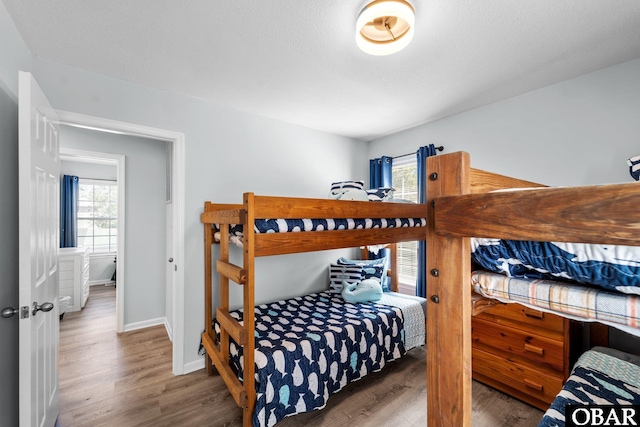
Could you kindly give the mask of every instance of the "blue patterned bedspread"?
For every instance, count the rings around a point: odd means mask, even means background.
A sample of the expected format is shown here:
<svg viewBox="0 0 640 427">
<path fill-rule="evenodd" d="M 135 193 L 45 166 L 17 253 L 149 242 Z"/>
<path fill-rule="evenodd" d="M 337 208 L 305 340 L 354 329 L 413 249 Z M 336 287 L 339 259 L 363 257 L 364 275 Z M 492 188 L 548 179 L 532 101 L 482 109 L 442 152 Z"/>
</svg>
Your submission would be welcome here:
<svg viewBox="0 0 640 427">
<path fill-rule="evenodd" d="M 640 405 L 640 367 L 636 365 L 609 355 L 595 351 L 587 351 L 578 360 L 569 378 L 563 388 L 544 415 L 538 427 L 565 427 L 565 405 L 570 404 L 576 405 L 581 404 L 614 405 Z"/>
<path fill-rule="evenodd" d="M 515 241 L 494 239 L 471 239 L 472 259 L 486 269 L 512 277 L 539 279 L 570 280 L 578 283 L 595 285 L 610 291 L 640 295 L 640 247 L 632 246 L 604 245 L 572 243 Z"/>
<path fill-rule="evenodd" d="M 256 376 L 257 401 L 253 419 L 253 426 L 271 426 L 288 416 L 323 408 L 330 395 L 340 390 L 350 383 L 382 369 L 388 363 L 405 355 L 403 321 L 401 309 L 375 303 L 353 304 L 346 303 L 339 294 L 328 291 L 255 307 L 256 323 Z M 242 348 L 231 342 L 231 361 L 242 380 Z M 235 319 L 242 320 L 242 309 L 230 313 Z M 219 334 L 219 326 L 215 323 L 215 330 Z"/>
</svg>

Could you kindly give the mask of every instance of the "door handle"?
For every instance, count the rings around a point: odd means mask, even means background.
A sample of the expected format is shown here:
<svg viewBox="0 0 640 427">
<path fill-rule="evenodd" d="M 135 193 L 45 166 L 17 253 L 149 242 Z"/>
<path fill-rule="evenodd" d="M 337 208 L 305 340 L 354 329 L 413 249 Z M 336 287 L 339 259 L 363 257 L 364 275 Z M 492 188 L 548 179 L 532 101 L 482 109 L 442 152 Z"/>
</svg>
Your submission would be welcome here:
<svg viewBox="0 0 640 427">
<path fill-rule="evenodd" d="M 168 262 L 172 263 L 174 260 L 172 257 L 168 259 Z"/>
<path fill-rule="evenodd" d="M 12 307 L 5 307 L 1 312 L 1 317 L 5 318 L 9 318 L 11 317 L 19 312 L 19 310 Z"/>
<path fill-rule="evenodd" d="M 7 307 L 2 310 L 0 314 L 2 318 L 9 318 L 13 316 L 15 314 L 20 313 L 20 317 L 21 319 L 28 318 L 29 316 L 29 308 L 28 306 L 24 306 L 19 309 L 16 309 L 12 307 Z"/>
<path fill-rule="evenodd" d="M 54 307 L 53 303 L 47 302 L 43 303 L 42 305 L 38 305 L 36 301 L 33 304 L 32 315 L 36 315 L 38 311 L 48 312 L 52 310 Z"/>
</svg>

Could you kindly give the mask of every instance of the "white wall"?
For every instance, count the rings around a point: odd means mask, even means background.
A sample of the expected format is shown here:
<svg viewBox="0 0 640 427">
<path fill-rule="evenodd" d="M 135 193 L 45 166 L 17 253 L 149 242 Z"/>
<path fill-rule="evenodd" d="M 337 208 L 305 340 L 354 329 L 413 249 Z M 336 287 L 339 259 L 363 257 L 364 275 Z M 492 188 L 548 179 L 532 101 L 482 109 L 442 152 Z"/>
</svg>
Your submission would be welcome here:
<svg viewBox="0 0 640 427">
<path fill-rule="evenodd" d="M 165 317 L 165 210 L 166 156 L 165 143 L 138 137 L 96 131 L 66 126 L 62 126 L 60 132 L 60 147 L 98 152 L 125 155 L 125 217 L 125 251 L 126 261 L 124 294 L 124 325 L 151 320 Z M 105 261 L 112 263 L 112 258 Z"/>
<path fill-rule="evenodd" d="M 35 77 L 55 108 L 185 133 L 186 139 L 185 258 L 179 268 L 185 268 L 185 363 L 197 361 L 199 335 L 203 327 L 203 230 L 199 218 L 204 202 L 208 200 L 224 203 L 240 203 L 242 193 L 249 191 L 265 195 L 326 197 L 332 181 L 368 177 L 367 143 L 329 134 L 230 109 L 211 103 L 111 78 L 35 57 L 33 67 Z M 256 261 L 256 301 L 262 302 L 324 289 L 328 286 L 327 265 L 345 251 L 326 251 L 317 253 L 262 258 Z M 215 277 L 214 301 L 217 305 L 217 277 Z M 236 306 L 240 303 L 237 292 L 233 295 Z M 231 256 L 240 257 L 240 251 L 233 250 Z M 154 214 L 148 208 L 144 214 Z"/>
<path fill-rule="evenodd" d="M 445 146 L 445 153 L 462 150 L 470 152 L 472 166 L 549 185 L 581 185 L 631 181 L 626 164 L 627 158 L 640 153 L 640 58 L 499 102 L 462 113 L 373 141 L 369 149 L 369 157 L 377 157 L 383 154 L 394 155 L 415 151 L 419 146 L 431 143 Z"/>
<path fill-rule="evenodd" d="M 2 2 L 0 2 L 0 152 L 0 201 L 0 236 L 0 270 L 2 274 L 0 281 L 0 309 L 7 307 L 18 307 L 18 191 L 18 69 L 30 71 L 31 56 L 18 33 Z M 19 385 L 18 372 L 18 315 L 8 319 L 0 318 L 0 340 L 3 349 L 0 358 L 0 410 L 2 425 L 13 426 L 18 425 L 18 389 Z"/>
<path fill-rule="evenodd" d="M 73 161 L 61 160 L 60 165 L 60 171 L 61 175 L 69 175 L 78 176 L 79 178 L 94 179 L 117 181 L 117 167 L 114 165 L 101 164 Z M 93 132 L 86 133 L 90 139 L 93 133 Z M 66 126 L 61 129 L 69 129 Z"/>
</svg>

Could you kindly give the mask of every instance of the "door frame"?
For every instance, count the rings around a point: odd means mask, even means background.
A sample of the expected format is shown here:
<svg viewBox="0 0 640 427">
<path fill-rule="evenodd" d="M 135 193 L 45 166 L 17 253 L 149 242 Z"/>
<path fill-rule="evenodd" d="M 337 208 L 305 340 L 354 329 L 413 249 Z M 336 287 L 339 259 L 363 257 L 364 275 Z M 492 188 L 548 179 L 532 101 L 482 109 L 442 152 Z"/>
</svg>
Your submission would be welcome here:
<svg viewBox="0 0 640 427">
<path fill-rule="evenodd" d="M 171 142 L 172 166 L 171 171 L 173 214 L 173 232 L 174 264 L 177 268 L 175 272 L 173 289 L 172 366 L 173 375 L 181 375 L 185 373 L 184 358 L 184 238 L 185 196 L 185 137 L 183 133 L 152 127 L 124 122 L 93 116 L 61 110 L 56 110 L 60 124 L 95 130 L 147 138 L 164 143 Z M 117 273 L 117 284 L 123 283 L 123 277 L 119 258 Z M 118 252 L 124 245 L 124 239 L 118 239 Z M 120 298 L 124 297 L 123 292 L 118 292 Z M 118 221 L 119 226 L 123 221 Z"/>
<path fill-rule="evenodd" d="M 126 180 L 125 173 L 125 156 L 120 154 L 116 154 L 97 152 L 60 147 L 59 153 L 61 160 L 76 162 L 109 165 L 116 166 L 118 191 L 117 234 L 118 238 L 117 247 L 117 255 L 120 259 L 118 262 L 116 272 L 116 283 L 121 286 L 116 287 L 116 333 L 124 332 L 124 290 L 126 286 L 124 273 L 126 268 L 125 261 L 125 233 L 126 221 L 120 219 L 125 217 L 126 212 L 125 201 Z"/>
</svg>

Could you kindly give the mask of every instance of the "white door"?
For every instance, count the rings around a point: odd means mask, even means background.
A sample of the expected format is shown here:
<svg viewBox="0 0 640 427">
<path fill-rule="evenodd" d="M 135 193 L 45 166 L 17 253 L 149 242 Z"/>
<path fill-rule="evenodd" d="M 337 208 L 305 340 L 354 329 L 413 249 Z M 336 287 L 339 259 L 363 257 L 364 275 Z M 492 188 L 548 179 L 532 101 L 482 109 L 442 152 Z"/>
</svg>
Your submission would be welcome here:
<svg viewBox="0 0 640 427">
<path fill-rule="evenodd" d="M 20 72 L 19 78 L 19 282 L 20 319 L 19 324 L 19 407 L 20 427 L 53 427 L 59 413 L 58 365 L 58 342 L 59 334 L 58 291 L 59 203 L 59 155 L 57 118 L 49 103 L 30 73 Z"/>
</svg>

